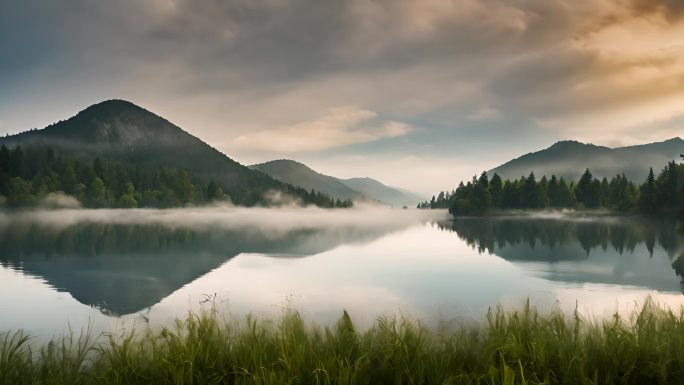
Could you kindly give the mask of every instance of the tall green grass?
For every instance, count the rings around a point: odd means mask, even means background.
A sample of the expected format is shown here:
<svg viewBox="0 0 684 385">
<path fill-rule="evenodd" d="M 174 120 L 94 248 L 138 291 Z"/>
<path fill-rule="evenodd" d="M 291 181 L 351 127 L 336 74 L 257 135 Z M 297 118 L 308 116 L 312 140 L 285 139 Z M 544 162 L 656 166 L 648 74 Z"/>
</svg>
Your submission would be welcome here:
<svg viewBox="0 0 684 385">
<path fill-rule="evenodd" d="M 507 312 L 501 307 L 490 310 L 481 324 L 447 332 L 428 328 L 420 322 L 396 317 L 379 318 L 369 329 L 359 331 L 346 312 L 333 327 L 317 327 L 306 323 L 297 312 L 288 312 L 276 322 L 247 317 L 239 321 L 227 320 L 214 311 L 191 314 L 171 327 L 104 336 L 96 339 L 71 336 L 32 352 L 29 338 L 20 332 L 0 334 L 0 385 L 42 384 L 398 384 L 680 384 L 684 382 L 684 313 L 661 309 L 649 300 L 628 318 L 618 316 L 598 321 L 556 311 L 542 315 L 528 304 L 519 310 Z"/>
</svg>

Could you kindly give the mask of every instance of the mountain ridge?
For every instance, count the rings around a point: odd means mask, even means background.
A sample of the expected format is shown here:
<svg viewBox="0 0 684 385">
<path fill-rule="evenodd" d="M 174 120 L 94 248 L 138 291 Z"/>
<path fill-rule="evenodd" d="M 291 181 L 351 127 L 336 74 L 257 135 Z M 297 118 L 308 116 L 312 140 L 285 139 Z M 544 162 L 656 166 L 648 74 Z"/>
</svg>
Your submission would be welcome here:
<svg viewBox="0 0 684 385">
<path fill-rule="evenodd" d="M 391 205 L 395 207 L 415 207 L 415 205 L 425 199 L 408 190 L 386 185 L 375 179 L 368 177 L 359 177 L 355 178 L 339 179 L 344 183 L 358 191 L 377 200 Z"/>
<path fill-rule="evenodd" d="M 498 173 L 503 179 L 515 179 L 533 172 L 538 176 L 555 174 L 570 180 L 577 180 L 587 167 L 597 177 L 610 177 L 624 173 L 629 179 L 637 181 L 645 180 L 651 166 L 656 172 L 669 161 L 679 159 L 679 155 L 684 149 L 684 141 L 679 136 L 663 141 L 613 148 L 571 140 L 559 141 L 544 149 L 522 155 L 489 170 L 488 174 Z"/>
<path fill-rule="evenodd" d="M 357 199 L 361 200 L 366 198 L 363 194 L 349 187 L 338 179 L 334 177 L 319 173 L 302 163 L 289 159 L 278 159 L 262 163 L 248 166 L 249 168 L 257 170 L 283 182 L 298 186 L 308 190 L 315 190 L 342 200 L 350 199 L 352 200 Z"/>
<path fill-rule="evenodd" d="M 203 182 L 216 181 L 235 204 L 252 205 L 265 202 L 267 191 L 276 190 L 303 197 L 306 192 L 242 165 L 205 142 L 162 117 L 130 102 L 118 99 L 112 99 L 91 105 L 70 118 L 49 125 L 43 129 L 27 131 L 0 139 L 0 145 L 46 147 L 85 159 L 101 158 L 111 161 L 131 163 L 141 167 L 164 167 L 186 171 Z"/>
<path fill-rule="evenodd" d="M 343 179 L 319 173 L 303 163 L 289 159 L 279 159 L 249 166 L 251 168 L 261 171 L 279 180 L 308 189 L 312 189 L 323 192 L 337 198 L 358 200 L 375 201 L 397 207 L 406 206 L 414 206 L 423 199 L 412 193 L 388 186 L 370 177 L 364 177 Z"/>
</svg>

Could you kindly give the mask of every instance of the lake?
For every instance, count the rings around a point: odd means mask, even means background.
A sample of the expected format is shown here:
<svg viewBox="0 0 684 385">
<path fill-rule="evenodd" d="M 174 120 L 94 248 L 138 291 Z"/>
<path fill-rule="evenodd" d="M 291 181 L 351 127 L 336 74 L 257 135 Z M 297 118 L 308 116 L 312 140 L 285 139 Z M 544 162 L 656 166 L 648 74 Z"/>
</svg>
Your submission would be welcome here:
<svg viewBox="0 0 684 385">
<path fill-rule="evenodd" d="M 627 312 L 650 295 L 661 304 L 676 307 L 683 305 L 682 280 L 684 273 L 684 243 L 676 222 L 630 217 L 586 216 L 552 213 L 529 216 L 451 219 L 446 212 L 430 210 L 354 209 L 255 209 L 214 207 L 195 209 L 161 210 L 58 210 L 0 214 L 0 331 L 23 329 L 42 339 L 61 335 L 69 330 L 113 331 L 139 324 L 166 325 L 194 310 L 213 305 L 235 317 L 250 313 L 275 318 L 286 309 L 299 310 L 307 319 L 321 324 L 337 320 L 345 308 L 359 325 L 369 325 L 380 315 L 400 314 L 421 319 L 429 325 L 450 326 L 481 318 L 491 306 L 519 307 L 526 298 L 542 309 L 578 310 L 590 316 L 602 317 Z"/>
</svg>

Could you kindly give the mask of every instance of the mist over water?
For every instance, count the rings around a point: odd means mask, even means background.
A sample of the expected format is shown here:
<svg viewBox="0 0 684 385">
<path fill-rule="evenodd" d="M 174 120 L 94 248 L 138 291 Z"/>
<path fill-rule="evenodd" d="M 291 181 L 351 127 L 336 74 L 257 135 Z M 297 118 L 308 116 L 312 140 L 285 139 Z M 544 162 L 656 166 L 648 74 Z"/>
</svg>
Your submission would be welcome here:
<svg viewBox="0 0 684 385">
<path fill-rule="evenodd" d="M 236 316 L 253 313 L 275 318 L 286 306 L 301 311 L 305 318 L 323 323 L 336 321 L 344 308 L 362 325 L 369 325 L 381 314 L 405 314 L 437 326 L 482 317 L 488 308 L 500 303 L 517 308 L 527 297 L 545 310 L 558 306 L 570 311 L 578 304 L 590 314 L 609 315 L 617 310 L 625 312 L 648 295 L 672 307 L 682 303 L 683 242 L 676 223 L 638 218 L 612 217 L 597 213 L 587 216 L 569 212 L 550 212 L 489 218 L 449 218 L 444 210 L 400 210 L 378 207 L 346 209 L 290 208 L 267 209 L 217 206 L 166 210 L 138 209 L 66 209 L 0 213 L 0 307 L 5 315 L 0 320 L 0 330 L 21 328 L 48 336 L 90 324 L 98 331 L 144 323 L 163 325 L 178 317 L 212 304 Z"/>
<path fill-rule="evenodd" d="M 85 222 L 96 223 L 143 225 L 158 224 L 173 228 L 199 229 L 218 228 L 226 230 L 246 230 L 257 231 L 263 234 L 280 234 L 303 228 L 330 228 L 349 227 L 374 229 L 381 228 L 399 228 L 426 221 L 441 221 L 449 219 L 445 210 L 400 210 L 379 206 L 365 206 L 349 209 L 323 209 L 315 207 L 251 208 L 238 207 L 227 205 L 217 205 L 204 207 L 172 209 L 78 209 L 34 210 L 15 213 L 0 212 L 0 227 L 6 227 L 18 222 L 29 222 L 58 228 L 62 228 Z"/>
</svg>

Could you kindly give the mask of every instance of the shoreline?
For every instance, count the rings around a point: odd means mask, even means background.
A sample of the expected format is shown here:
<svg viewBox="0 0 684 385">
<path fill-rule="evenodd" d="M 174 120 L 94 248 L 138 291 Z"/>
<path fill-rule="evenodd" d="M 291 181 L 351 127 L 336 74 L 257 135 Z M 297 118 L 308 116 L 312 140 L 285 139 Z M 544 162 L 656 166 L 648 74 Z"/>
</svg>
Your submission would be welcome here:
<svg viewBox="0 0 684 385">
<path fill-rule="evenodd" d="M 141 329 L 98 337 L 68 335 L 61 341 L 53 341 L 38 351 L 29 349 L 30 336 L 19 332 L 0 333 L 0 384 L 54 383 L 59 384 L 217 383 L 258 384 L 293 383 L 297 384 L 440 383 L 477 384 L 514 383 L 548 384 L 575 383 L 677 383 L 684 370 L 684 308 L 676 312 L 661 308 L 648 298 L 643 306 L 624 318 L 618 315 L 602 321 L 583 316 L 576 311 L 568 314 L 557 310 L 542 314 L 527 302 L 520 310 L 506 311 L 501 305 L 489 310 L 485 320 L 450 331 L 428 329 L 422 322 L 401 317 L 380 317 L 369 330 L 360 331 L 345 311 L 335 325 L 323 327 L 308 323 L 296 312 L 290 311 L 274 322 L 247 315 L 242 321 L 227 320 L 214 310 L 190 314 L 170 327 Z"/>
</svg>

